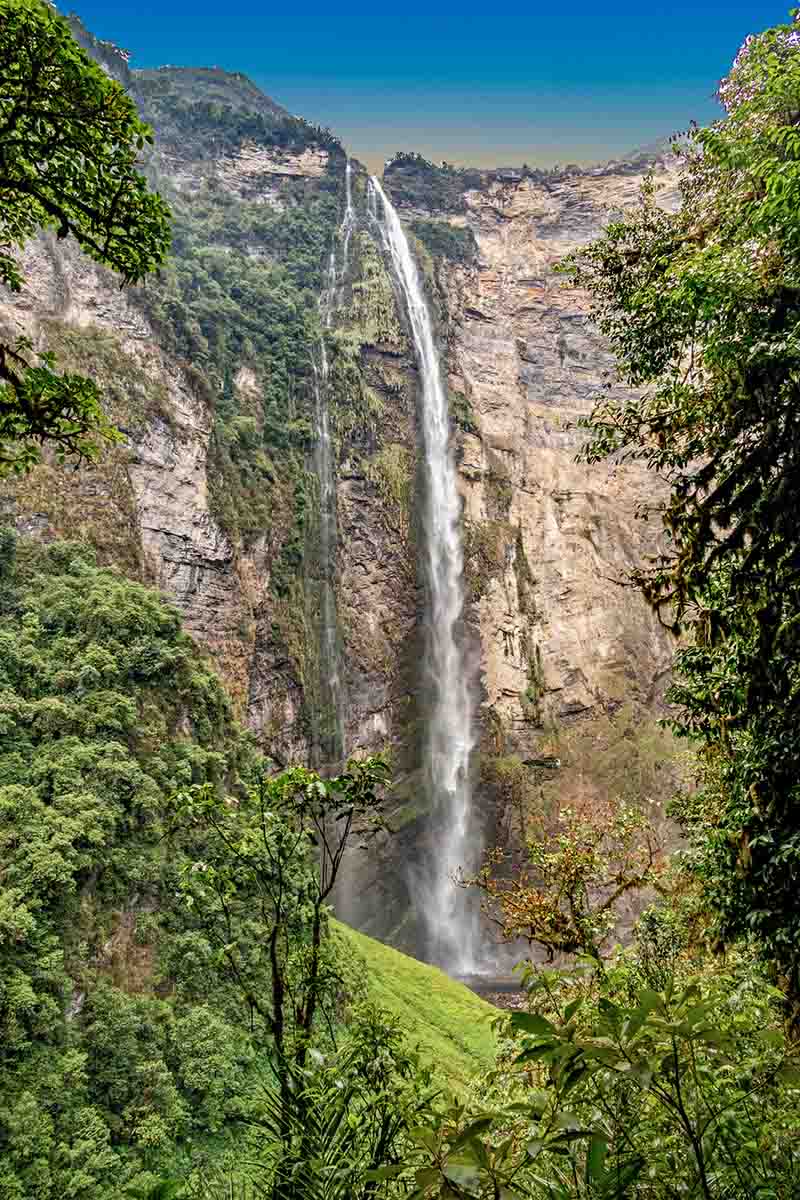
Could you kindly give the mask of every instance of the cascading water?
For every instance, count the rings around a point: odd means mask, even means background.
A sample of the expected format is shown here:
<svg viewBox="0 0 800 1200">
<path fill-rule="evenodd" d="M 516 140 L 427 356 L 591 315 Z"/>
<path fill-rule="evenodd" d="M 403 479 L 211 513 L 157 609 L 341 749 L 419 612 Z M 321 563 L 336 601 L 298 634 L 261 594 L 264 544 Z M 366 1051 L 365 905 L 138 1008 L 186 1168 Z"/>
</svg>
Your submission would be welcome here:
<svg viewBox="0 0 800 1200">
<path fill-rule="evenodd" d="M 377 226 L 408 313 L 421 380 L 420 417 L 425 472 L 423 561 L 428 595 L 426 665 L 430 678 L 431 701 L 425 746 L 425 771 L 433 809 L 443 826 L 443 837 L 427 879 L 415 878 L 415 890 L 420 891 L 429 938 L 428 957 L 454 974 L 477 973 L 478 917 L 465 892 L 454 885 L 453 874 L 460 868 L 472 869 L 476 850 L 471 808 L 470 757 L 475 743 L 473 693 L 462 631 L 464 602 L 463 553 L 460 523 L 461 505 L 456 482 L 456 470 L 450 443 L 449 410 L 431 318 L 414 258 L 397 214 L 375 177 L 370 180 L 370 214 Z"/>
<path fill-rule="evenodd" d="M 352 202 L 352 169 L 349 159 L 346 164 L 345 182 L 346 192 L 345 210 L 341 227 L 342 247 L 342 264 L 340 274 L 340 280 L 344 280 L 348 264 L 349 249 L 351 237 L 355 227 L 355 214 Z"/>
<path fill-rule="evenodd" d="M 319 302 L 323 331 L 319 341 L 317 356 L 313 362 L 315 402 L 315 434 L 314 465 L 319 487 L 319 544 L 320 706 L 316 751 L 322 762 L 337 762 L 345 755 L 345 701 L 339 642 L 335 584 L 337 536 L 336 489 L 334 451 L 331 435 L 328 396 L 329 362 L 324 336 L 332 324 L 334 311 L 341 298 L 341 287 L 346 276 L 350 240 L 356 222 L 352 204 L 351 163 L 346 164 L 345 188 L 345 210 L 339 232 L 342 249 L 341 265 L 337 268 L 336 246 L 331 249 L 325 287 Z"/>
</svg>

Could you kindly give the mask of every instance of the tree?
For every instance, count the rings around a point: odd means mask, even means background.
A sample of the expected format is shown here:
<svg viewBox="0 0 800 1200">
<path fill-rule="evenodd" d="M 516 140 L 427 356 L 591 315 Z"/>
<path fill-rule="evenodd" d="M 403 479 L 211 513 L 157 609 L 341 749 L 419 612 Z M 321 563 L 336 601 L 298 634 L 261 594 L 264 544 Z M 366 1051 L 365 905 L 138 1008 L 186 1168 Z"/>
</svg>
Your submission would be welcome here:
<svg viewBox="0 0 800 1200">
<path fill-rule="evenodd" d="M 347 1027 L 335 1052 L 324 1056 L 317 1053 L 314 1068 L 305 1072 L 286 1109 L 276 1089 L 263 1091 L 258 1115 L 254 1119 L 257 1153 L 248 1170 L 256 1194 L 298 1200 L 376 1200 L 391 1188 L 391 1180 L 400 1172 L 409 1129 L 433 1114 L 432 1068 L 421 1066 L 416 1051 L 409 1050 L 402 1030 L 389 1014 L 364 1003 L 348 1013 Z M 226 1178 L 222 1186 L 210 1192 L 210 1200 L 231 1196 L 231 1178 Z M 287 1124 L 296 1151 L 286 1154 Z"/>
<path fill-rule="evenodd" d="M 188 863 L 183 874 L 183 890 L 188 905 L 216 955 L 218 966 L 235 987 L 247 1008 L 251 1027 L 258 1030 L 270 1050 L 287 1114 L 291 1107 L 291 1092 L 305 1068 L 313 1032 L 321 1019 L 332 1029 L 335 1003 L 341 982 L 326 944 L 327 908 L 355 820 L 362 829 L 378 820 L 381 787 L 388 775 L 383 759 L 378 757 L 350 761 L 344 774 L 325 780 L 306 768 L 292 767 L 269 778 L 265 773 L 237 804 L 224 800 L 213 786 L 199 784 L 174 796 L 175 830 L 196 829 L 198 858 Z"/>
<path fill-rule="evenodd" d="M 273 1200 L 297 1200 L 310 1194 L 355 1195 L 349 1174 L 345 1190 L 344 1166 L 327 1145 L 337 1128 L 347 1134 L 365 1097 L 363 1081 L 355 1080 L 353 1088 L 320 1096 L 311 1081 L 319 1049 L 311 1044 L 322 1026 L 324 1044 L 336 1046 L 337 1008 L 345 991 L 339 963 L 328 938 L 328 906 L 354 823 L 365 833 L 379 822 L 380 790 L 388 775 L 381 756 L 349 761 L 342 775 L 324 780 L 306 768 L 292 767 L 270 777 L 265 773 L 238 803 L 223 799 L 212 786 L 194 786 L 173 796 L 175 833 L 196 832 L 198 857 L 183 869 L 183 896 L 214 954 L 215 967 L 226 977 L 245 1005 L 251 1030 L 273 1072 L 274 1086 L 264 1092 L 261 1115 L 253 1122 L 263 1127 Z M 372 1101 L 384 1115 L 363 1168 L 380 1165 L 400 1132 L 394 1108 L 372 1088 Z M 320 1153 L 326 1158 L 321 1180 L 337 1186 L 317 1194 L 312 1184 Z M 392 1084 L 399 1083 L 398 1066 L 393 1057 Z M 351 1069 L 342 1059 L 339 1085 Z"/>
<path fill-rule="evenodd" d="M 693 868 L 704 883 L 722 938 L 751 934 L 775 967 L 800 1018 L 800 913 L 795 902 L 800 879 L 800 743 L 795 735 L 800 714 L 800 425 L 800 29 L 796 21 L 747 39 L 719 93 L 727 114 L 707 129 L 694 129 L 679 144 L 681 208 L 673 213 L 660 209 L 655 177 L 646 185 L 639 208 L 565 263 L 564 270 L 591 294 L 594 316 L 616 355 L 620 376 L 638 391 L 621 399 L 610 390 L 589 418 L 588 462 L 611 456 L 641 460 L 665 479 L 669 492 L 661 511 L 666 549 L 633 577 L 667 623 L 690 636 L 678 659 L 680 677 L 671 697 L 682 708 L 675 728 L 699 742 L 706 786 L 701 795 L 677 809 L 694 840 Z"/>
<path fill-rule="evenodd" d="M 169 209 L 137 169 L 141 152 L 152 139 L 150 128 L 139 120 L 132 99 L 77 45 L 65 21 L 43 0 L 0 0 L 0 274 L 0 284 L 18 293 L 25 282 L 19 251 L 39 229 L 53 229 L 60 240 L 71 235 L 86 254 L 120 274 L 123 283 L 135 283 L 163 263 L 169 246 Z M 0 472 L 28 470 L 39 458 L 42 443 L 52 444 L 60 456 L 96 457 L 99 439 L 115 437 L 103 413 L 99 390 L 91 380 L 72 374 L 57 374 L 51 354 L 34 355 L 32 343 L 23 337 L 14 343 L 0 342 Z"/>
<path fill-rule="evenodd" d="M 619 902 L 630 892 L 656 885 L 662 864 L 660 845 L 640 808 L 609 802 L 604 812 L 579 813 L 568 809 L 559 814 L 557 832 L 533 838 L 527 844 L 527 864 L 506 866 L 507 854 L 499 849 L 490 852 L 479 874 L 459 880 L 463 886 L 478 888 L 483 894 L 485 909 L 507 943 L 523 939 L 546 950 L 550 962 L 556 954 L 586 954 L 600 965 L 602 944 L 615 927 Z"/>
</svg>

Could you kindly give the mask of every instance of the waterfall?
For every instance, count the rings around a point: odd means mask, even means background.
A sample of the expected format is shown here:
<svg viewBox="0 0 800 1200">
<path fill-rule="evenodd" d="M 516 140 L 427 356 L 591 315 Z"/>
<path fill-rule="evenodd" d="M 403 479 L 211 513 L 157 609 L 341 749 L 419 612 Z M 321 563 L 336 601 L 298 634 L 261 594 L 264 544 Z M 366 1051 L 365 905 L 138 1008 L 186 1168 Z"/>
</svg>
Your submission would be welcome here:
<svg viewBox="0 0 800 1200">
<path fill-rule="evenodd" d="M 332 325 L 335 308 L 341 301 L 341 292 L 346 276 L 350 240 L 356 223 L 352 200 L 351 163 L 347 160 L 345 177 L 345 209 L 339 232 L 342 249 L 341 264 L 337 267 L 336 245 L 331 248 L 324 288 L 320 300 L 322 331 L 313 365 L 315 410 L 315 429 L 314 466 L 319 488 L 319 549 L 320 695 L 321 707 L 316 750 L 323 762 L 336 762 L 345 756 L 345 698 L 341 667 L 336 598 L 336 560 L 338 536 L 336 502 L 336 481 L 334 448 L 331 436 L 328 397 L 329 364 L 325 335 Z"/>
<path fill-rule="evenodd" d="M 477 970 L 478 920 L 471 898 L 454 884 L 452 876 L 460 868 L 472 869 L 476 850 L 471 808 L 470 757 L 475 743 L 473 694 L 464 643 L 462 625 L 464 603 L 463 552 L 460 523 L 461 511 L 455 464 L 450 443 L 449 409 L 432 323 L 416 263 L 397 214 L 375 177 L 370 180 L 370 214 L 375 222 L 406 307 L 420 375 L 420 423 L 424 463 L 423 542 L 422 556 L 428 602 L 425 665 L 430 685 L 430 707 L 424 747 L 425 776 L 435 820 L 442 827 L 441 844 L 437 846 L 425 878 L 415 877 L 414 885 L 421 898 L 429 940 L 428 957 L 455 974 L 471 974 Z"/>
<path fill-rule="evenodd" d="M 341 228 L 342 244 L 342 264 L 340 278 L 344 281 L 348 264 L 349 248 L 351 238 L 355 225 L 355 215 L 352 202 L 352 171 L 351 164 L 349 158 L 346 164 L 345 183 L 346 192 L 345 203 L 345 210 Z"/>
</svg>

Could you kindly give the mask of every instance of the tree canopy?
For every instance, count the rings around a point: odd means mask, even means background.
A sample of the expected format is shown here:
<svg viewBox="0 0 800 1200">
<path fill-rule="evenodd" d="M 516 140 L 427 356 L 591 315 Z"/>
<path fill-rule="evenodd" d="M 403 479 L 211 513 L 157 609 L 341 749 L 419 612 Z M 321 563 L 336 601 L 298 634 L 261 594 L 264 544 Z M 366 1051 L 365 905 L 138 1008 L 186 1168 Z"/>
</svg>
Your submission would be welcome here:
<svg viewBox="0 0 800 1200">
<path fill-rule="evenodd" d="M 612 455 L 643 461 L 666 480 L 668 492 L 662 511 L 666 548 L 634 576 L 646 595 L 673 627 L 691 635 L 677 661 L 682 674 L 670 697 L 680 706 L 679 730 L 701 740 L 705 783 L 703 794 L 680 809 L 695 846 L 694 866 L 706 887 L 724 937 L 750 933 L 775 963 L 788 993 L 800 995 L 800 916 L 795 902 L 800 876 L 800 747 L 796 735 L 800 706 L 800 538 L 796 527 L 800 492 L 800 130 L 800 26 L 794 21 L 747 39 L 718 93 L 727 115 L 706 129 L 692 129 L 677 145 L 681 205 L 674 213 L 659 205 L 658 176 L 650 178 L 637 209 L 563 266 L 592 297 L 595 317 L 617 356 L 620 374 L 637 391 L 621 400 L 609 394 L 594 409 L 586 457 L 590 462 Z"/>
<path fill-rule="evenodd" d="M 169 246 L 169 211 L 163 199 L 150 189 L 139 168 L 141 151 L 153 138 L 123 87 L 94 63 L 76 43 L 66 22 L 43 0 L 0 0 L 0 238 L 0 284 L 18 293 L 26 282 L 19 252 L 40 229 L 54 229 L 58 238 L 74 237 L 84 252 L 119 274 L 124 284 L 139 281 L 163 262 Z M 79 376 L 57 373 L 50 354 L 36 355 L 29 340 L 0 341 L 0 470 L 25 470 L 38 460 L 41 443 L 50 441 L 61 455 L 95 456 L 98 438 L 114 436 L 103 414 L 100 395 L 92 381 Z"/>
</svg>

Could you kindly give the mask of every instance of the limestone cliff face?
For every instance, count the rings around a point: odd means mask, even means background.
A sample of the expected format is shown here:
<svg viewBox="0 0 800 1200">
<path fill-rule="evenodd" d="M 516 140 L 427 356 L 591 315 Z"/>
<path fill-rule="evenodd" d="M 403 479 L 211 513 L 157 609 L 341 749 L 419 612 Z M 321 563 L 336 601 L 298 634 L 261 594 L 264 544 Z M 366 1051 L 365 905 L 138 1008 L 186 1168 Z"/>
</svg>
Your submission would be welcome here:
<svg viewBox="0 0 800 1200">
<path fill-rule="evenodd" d="M 470 172 L 432 184 L 414 164 L 388 169 L 384 180 L 416 242 L 437 318 L 453 416 L 455 445 L 463 497 L 469 629 L 480 654 L 480 750 L 475 764 L 476 796 L 488 839 L 513 843 L 525 835 L 525 807 L 602 800 L 637 779 L 640 793 L 655 799 L 669 791 L 668 749 L 653 730 L 652 717 L 660 713 L 675 644 L 639 594 L 625 584 L 628 572 L 656 549 L 658 521 L 644 522 L 639 511 L 659 499 L 652 478 L 641 468 L 623 465 L 588 466 L 575 462 L 584 436 L 575 422 L 589 411 L 613 372 L 612 359 L 587 316 L 587 298 L 566 286 L 552 268 L 566 253 L 596 236 L 613 216 L 637 201 L 645 169 L 628 165 L 549 178 Z M 361 357 L 371 371 L 379 367 L 385 406 L 373 435 L 340 469 L 339 496 L 344 569 L 341 597 L 350 685 L 351 744 L 374 745 L 372 734 L 389 736 L 400 749 L 401 774 L 392 821 L 396 835 L 355 867 L 358 898 L 347 912 L 372 932 L 414 947 L 414 924 L 403 906 L 409 866 L 420 838 L 432 836 L 415 771 L 419 634 L 413 490 L 399 538 L 378 475 L 389 454 L 401 455 L 407 489 L 414 482 L 416 374 L 413 359 L 398 333 L 380 340 L 367 331 Z M 656 166 L 660 203 L 676 204 L 675 180 L 667 168 Z M 565 770 L 556 775 L 523 764 L 566 753 Z"/>
<path fill-rule="evenodd" d="M 546 725 L 587 717 L 629 699 L 653 707 L 660 696 L 673 651 L 671 641 L 639 595 L 622 586 L 626 573 L 654 548 L 654 526 L 637 519 L 637 508 L 653 500 L 653 479 L 639 468 L 621 465 L 587 466 L 574 462 L 583 438 L 576 420 L 590 410 L 614 364 L 587 317 L 586 298 L 564 284 L 552 267 L 566 253 L 597 235 L 612 216 L 637 200 L 643 174 L 624 165 L 599 172 L 537 178 L 511 172 L 482 175 L 431 212 L 424 188 L 409 188 L 414 165 L 388 171 L 387 182 L 412 224 L 419 216 L 469 230 L 477 247 L 469 264 L 438 259 L 434 274 L 443 303 L 449 384 L 457 419 L 461 413 L 458 450 L 465 507 L 465 534 L 474 618 L 480 628 L 483 730 L 487 741 L 529 754 L 541 746 Z M 673 176 L 662 166 L 656 175 L 661 203 L 676 203 Z"/>
<path fill-rule="evenodd" d="M 124 293 L 111 275 L 48 234 L 26 250 L 24 293 L 0 296 L 0 328 L 56 351 L 59 366 L 90 373 L 103 385 L 110 412 L 125 436 L 97 465 L 65 470 L 45 464 L 0 494 L 3 512 L 26 534 L 89 539 L 101 560 L 158 585 L 181 612 L 187 629 L 215 658 L 243 717 L 277 763 L 311 759 L 325 664 L 320 655 L 315 481 L 312 473 L 314 360 L 322 333 L 317 303 L 343 211 L 345 154 L 335 140 L 284 112 L 244 78 L 215 71 L 131 71 L 124 55 L 78 28 L 82 41 L 132 92 L 158 135 L 147 168 L 175 210 L 175 254 L 162 279 Z M 652 548 L 653 528 L 636 519 L 637 506 L 652 499 L 652 481 L 630 466 L 578 466 L 576 418 L 589 410 L 611 364 L 578 296 L 553 275 L 553 264 L 636 198 L 643 173 L 629 166 L 550 177 L 505 173 L 435 173 L 402 162 L 387 172 L 386 185 L 415 237 L 437 316 L 449 385 L 463 496 L 470 629 L 480 652 L 480 803 L 503 837 L 513 832 L 492 763 L 549 752 L 568 724 L 599 722 L 626 701 L 643 713 L 657 707 L 674 648 L 638 595 L 619 585 L 627 570 Z M 372 930 L 412 946 L 413 927 L 402 929 L 406 868 L 427 823 L 416 775 L 421 605 L 417 565 L 416 369 L 402 314 L 366 212 L 365 175 L 354 172 L 356 222 L 327 334 L 328 392 L 337 484 L 337 602 L 348 750 L 394 748 L 398 779 L 391 817 L 395 831 L 360 868 L 348 911 Z M 670 174 L 661 168 L 657 176 L 664 204 L 675 203 Z"/>
<path fill-rule="evenodd" d="M 0 324 L 7 335 L 29 334 L 37 348 L 54 350 L 59 368 L 84 371 L 101 382 L 109 409 L 125 435 L 124 443 L 107 451 L 97 465 L 64 471 L 44 464 L 22 482 L 3 484 L 2 505 L 21 530 L 45 537 L 80 537 L 94 542 L 100 559 L 159 586 L 179 609 L 189 632 L 213 654 L 244 717 L 279 761 L 307 758 L 309 722 L 304 694 L 305 638 L 302 581 L 283 568 L 302 551 L 304 498 L 295 487 L 257 447 L 264 424 L 261 398 L 284 359 L 238 333 L 240 308 L 253 314 L 253 320 L 292 344 L 284 356 L 306 349 L 302 320 L 315 311 L 324 252 L 336 224 L 345 157 L 339 147 L 273 103 L 246 79 L 219 71 L 130 71 L 125 54 L 74 24 L 77 37 L 109 73 L 123 81 L 157 131 L 156 145 L 144 166 L 174 209 L 174 260 L 162 280 L 122 292 L 112 274 L 86 260 L 71 244 L 46 235 L 26 249 L 22 295 L 0 294 Z M 302 461 L 310 432 L 307 425 L 309 360 L 306 355 L 285 417 L 302 426 L 287 453 Z M 293 231 L 284 226 L 312 211 L 299 233 L 318 240 L 306 278 L 287 279 Z M 258 314 L 259 303 L 273 304 L 278 313 Z M 247 288 L 238 310 L 230 299 Z M 248 526 L 247 508 L 257 512 Z"/>
</svg>

